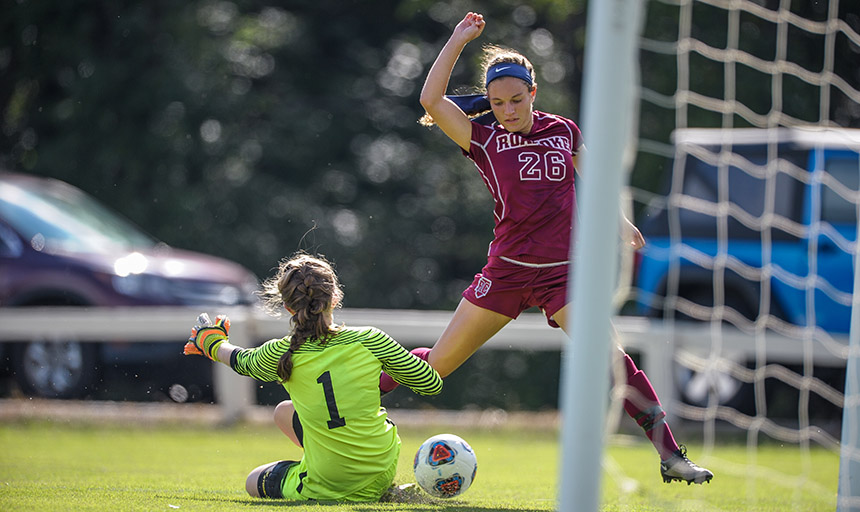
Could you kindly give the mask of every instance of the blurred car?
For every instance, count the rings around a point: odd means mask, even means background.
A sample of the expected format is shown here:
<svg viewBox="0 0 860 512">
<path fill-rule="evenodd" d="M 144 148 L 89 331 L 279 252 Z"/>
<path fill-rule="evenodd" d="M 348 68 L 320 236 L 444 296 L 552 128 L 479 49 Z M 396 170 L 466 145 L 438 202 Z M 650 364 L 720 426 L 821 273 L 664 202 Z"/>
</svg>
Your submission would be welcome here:
<svg viewBox="0 0 860 512">
<path fill-rule="evenodd" d="M 236 263 L 205 254 L 173 248 L 153 238 L 129 221 L 70 184 L 54 179 L 0 171 L 0 307 L 57 306 L 164 306 L 169 305 L 232 306 L 252 303 L 258 282 L 253 273 Z M 19 343 L 0 343 L 0 355 L 23 393 L 32 396 L 67 398 L 83 397 L 110 386 L 103 383 L 106 372 L 121 373 L 114 381 L 127 376 L 136 382 L 117 382 L 115 387 L 127 386 L 131 394 L 143 391 L 145 395 L 164 385 L 160 378 L 189 387 L 205 397 L 207 387 L 211 388 L 211 367 L 196 359 L 179 357 L 181 343 L 137 342 L 96 343 L 70 339 L 23 340 Z"/>
<path fill-rule="evenodd" d="M 820 329 L 832 334 L 848 334 L 851 321 L 854 268 L 853 246 L 857 238 L 857 207 L 852 195 L 857 193 L 860 173 L 860 130 L 796 126 L 774 130 L 751 128 L 727 130 L 708 128 L 678 129 L 673 135 L 678 164 L 670 163 L 661 199 L 646 208 L 639 226 L 649 244 L 640 252 L 634 285 L 638 291 L 636 312 L 659 319 L 670 313 L 680 320 L 700 320 L 675 307 L 684 303 L 708 308 L 720 302 L 752 323 L 760 320 L 762 303 L 767 305 L 766 313 L 792 326 Z M 722 372 L 698 373 L 682 368 L 677 377 L 683 401 L 705 407 L 713 391 L 719 403 L 751 414 L 755 406 L 754 388 Z M 839 390 L 844 384 L 844 369 L 816 366 L 814 375 Z M 777 361 L 785 365 L 803 372 L 803 361 Z M 667 199 L 673 190 L 684 194 L 684 202 Z M 727 214 L 720 208 L 727 203 L 732 204 Z M 752 367 L 755 361 L 734 361 Z M 722 156 L 731 149 L 731 160 Z"/>
</svg>

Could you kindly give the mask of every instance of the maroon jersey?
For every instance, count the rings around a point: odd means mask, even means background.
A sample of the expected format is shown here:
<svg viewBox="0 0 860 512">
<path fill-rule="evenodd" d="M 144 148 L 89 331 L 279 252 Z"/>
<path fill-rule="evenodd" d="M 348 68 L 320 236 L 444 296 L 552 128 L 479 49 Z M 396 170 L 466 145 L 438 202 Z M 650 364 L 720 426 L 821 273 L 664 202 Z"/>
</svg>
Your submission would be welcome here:
<svg viewBox="0 0 860 512">
<path fill-rule="evenodd" d="M 534 111 L 532 131 L 527 135 L 507 132 L 499 123 L 488 126 L 472 121 L 471 146 L 467 156 L 474 161 L 495 201 L 494 215 L 495 219 L 494 238 L 489 247 L 488 256 L 502 256 L 528 262 L 559 262 L 569 259 L 573 215 L 576 207 L 574 180 L 575 171 L 572 159 L 582 144 L 581 132 L 573 121 L 560 116 Z"/>
</svg>

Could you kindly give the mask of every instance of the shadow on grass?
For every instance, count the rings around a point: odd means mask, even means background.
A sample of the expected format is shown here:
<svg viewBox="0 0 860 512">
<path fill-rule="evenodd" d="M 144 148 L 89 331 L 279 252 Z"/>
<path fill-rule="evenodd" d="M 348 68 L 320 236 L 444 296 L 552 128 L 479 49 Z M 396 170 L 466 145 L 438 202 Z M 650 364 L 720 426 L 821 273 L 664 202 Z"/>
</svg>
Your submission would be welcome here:
<svg viewBox="0 0 860 512">
<path fill-rule="evenodd" d="M 286 508 L 314 506 L 319 507 L 333 506 L 347 507 L 351 510 L 358 511 L 411 510 L 421 511 L 428 510 L 454 512 L 487 512 L 509 510 L 505 507 L 497 505 L 489 506 L 470 505 L 464 502 L 452 501 L 445 501 L 429 498 L 424 501 L 416 503 L 396 502 L 371 502 L 365 503 L 326 501 L 291 501 L 248 498 L 204 497 L 169 495 L 157 495 L 156 498 L 180 501 L 181 500 L 216 503 L 230 503 L 237 506 L 258 507 L 282 507 Z M 512 504 L 510 510 L 516 510 L 520 512 L 545 512 L 545 509 L 528 509 Z"/>
</svg>

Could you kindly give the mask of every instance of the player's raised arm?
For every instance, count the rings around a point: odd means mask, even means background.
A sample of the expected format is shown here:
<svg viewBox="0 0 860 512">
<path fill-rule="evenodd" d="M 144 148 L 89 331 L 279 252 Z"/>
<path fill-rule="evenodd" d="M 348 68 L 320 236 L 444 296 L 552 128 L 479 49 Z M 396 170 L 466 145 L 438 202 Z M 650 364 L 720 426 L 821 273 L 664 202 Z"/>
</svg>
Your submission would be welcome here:
<svg viewBox="0 0 860 512">
<path fill-rule="evenodd" d="M 420 103 L 446 135 L 465 150 L 469 150 L 471 138 L 471 123 L 467 115 L 455 104 L 445 96 L 452 71 L 464 47 L 482 33 L 485 23 L 481 14 L 469 12 L 457 25 L 448 41 L 438 55 L 428 74 L 420 96 Z"/>
</svg>

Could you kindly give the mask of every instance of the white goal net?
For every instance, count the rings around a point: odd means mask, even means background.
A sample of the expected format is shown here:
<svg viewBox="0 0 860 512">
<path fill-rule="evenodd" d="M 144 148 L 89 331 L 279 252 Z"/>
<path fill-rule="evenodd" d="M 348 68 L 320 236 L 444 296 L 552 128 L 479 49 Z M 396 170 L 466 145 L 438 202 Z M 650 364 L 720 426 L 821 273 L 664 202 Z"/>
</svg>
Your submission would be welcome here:
<svg viewBox="0 0 860 512">
<path fill-rule="evenodd" d="M 857 410 L 857 399 L 845 393 L 854 289 L 860 181 L 860 129 L 860 86 L 860 5 L 857 1 L 721 0 L 649 0 L 639 46 L 639 105 L 636 156 L 627 190 L 631 212 L 649 244 L 629 264 L 630 288 L 623 290 L 627 309 L 658 321 L 673 352 L 672 390 L 658 389 L 680 438 L 698 438 L 705 448 L 693 459 L 720 474 L 742 478 L 746 486 L 779 484 L 789 496 L 804 494 L 797 507 L 808 507 L 810 502 L 837 506 L 836 485 L 816 483 L 812 461 L 821 450 L 840 454 L 843 467 L 858 463 L 857 432 L 843 432 L 843 408 Z M 798 465 L 775 469 L 757 461 L 757 453 L 766 443 L 797 452 Z M 732 460 L 721 455 L 721 440 L 734 437 L 746 443 L 745 460 Z M 840 488 L 839 510 L 859 510 L 860 501 Z M 622 482 L 630 476 L 610 463 L 611 473 Z"/>
</svg>

